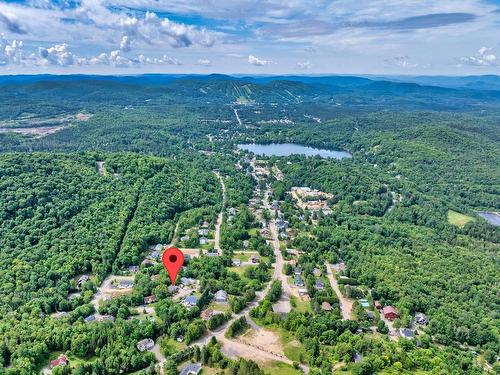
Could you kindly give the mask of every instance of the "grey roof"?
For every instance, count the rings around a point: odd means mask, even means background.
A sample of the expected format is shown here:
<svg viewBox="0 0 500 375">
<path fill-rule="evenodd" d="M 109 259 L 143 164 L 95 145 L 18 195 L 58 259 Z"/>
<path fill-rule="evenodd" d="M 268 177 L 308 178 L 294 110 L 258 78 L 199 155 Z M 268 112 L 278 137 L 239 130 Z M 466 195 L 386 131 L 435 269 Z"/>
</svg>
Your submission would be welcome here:
<svg viewBox="0 0 500 375">
<path fill-rule="evenodd" d="M 191 363 L 187 365 L 181 370 L 180 375 L 198 375 L 202 368 L 201 363 Z"/>
<path fill-rule="evenodd" d="M 194 305 L 197 304 L 198 300 L 198 298 L 196 296 L 192 295 L 185 297 L 184 302 L 188 304 Z"/>
<path fill-rule="evenodd" d="M 85 322 L 87 323 L 95 321 L 96 319 L 95 315 L 91 315 L 85 318 L 84 319 Z"/>
</svg>

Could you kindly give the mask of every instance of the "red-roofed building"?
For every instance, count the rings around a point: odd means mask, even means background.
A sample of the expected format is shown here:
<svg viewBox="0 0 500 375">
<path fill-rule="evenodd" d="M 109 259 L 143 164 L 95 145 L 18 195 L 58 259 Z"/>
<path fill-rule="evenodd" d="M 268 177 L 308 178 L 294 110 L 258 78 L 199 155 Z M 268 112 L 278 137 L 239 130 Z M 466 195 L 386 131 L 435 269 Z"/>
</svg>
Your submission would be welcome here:
<svg viewBox="0 0 500 375">
<path fill-rule="evenodd" d="M 50 361 L 50 367 L 53 368 L 57 366 L 66 366 L 68 363 L 68 359 L 64 354 L 60 354 L 58 358 L 54 360 Z"/>
<path fill-rule="evenodd" d="M 383 309 L 383 314 L 385 318 L 392 321 L 393 320 L 399 317 L 399 315 L 395 307 L 391 306 L 385 306 Z"/>
</svg>

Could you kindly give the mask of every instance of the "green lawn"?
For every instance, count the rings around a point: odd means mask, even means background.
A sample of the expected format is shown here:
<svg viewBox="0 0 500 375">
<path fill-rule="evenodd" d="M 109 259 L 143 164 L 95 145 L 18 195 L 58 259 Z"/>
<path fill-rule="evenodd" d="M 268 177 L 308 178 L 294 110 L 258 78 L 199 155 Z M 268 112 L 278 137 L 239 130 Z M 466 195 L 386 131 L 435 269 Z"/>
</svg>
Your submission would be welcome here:
<svg viewBox="0 0 500 375">
<path fill-rule="evenodd" d="M 223 312 L 227 312 L 230 311 L 229 303 L 225 304 L 221 303 L 211 302 L 208 306 L 208 308 L 214 310 Z"/>
<path fill-rule="evenodd" d="M 261 365 L 261 367 L 264 371 L 266 374 L 275 375 L 299 375 L 303 373 L 301 371 L 294 368 L 290 365 L 282 362 L 274 361 L 273 362 L 269 362 L 264 365 Z"/>
<path fill-rule="evenodd" d="M 449 210 L 448 213 L 448 221 L 450 224 L 461 228 L 465 226 L 468 222 L 474 222 L 476 218 L 470 217 L 472 216 L 465 215 L 455 211 Z"/>
<path fill-rule="evenodd" d="M 301 299 L 294 296 L 291 296 L 291 300 L 295 301 L 295 305 L 294 309 L 299 312 L 304 313 L 308 312 L 312 312 L 312 307 L 311 309 L 310 301 L 302 301 Z"/>
<path fill-rule="evenodd" d="M 238 274 L 238 275 L 243 277 L 245 270 L 250 267 L 254 267 L 255 266 L 246 265 L 248 266 L 232 267 L 228 267 L 228 270 L 234 272 Z"/>
</svg>

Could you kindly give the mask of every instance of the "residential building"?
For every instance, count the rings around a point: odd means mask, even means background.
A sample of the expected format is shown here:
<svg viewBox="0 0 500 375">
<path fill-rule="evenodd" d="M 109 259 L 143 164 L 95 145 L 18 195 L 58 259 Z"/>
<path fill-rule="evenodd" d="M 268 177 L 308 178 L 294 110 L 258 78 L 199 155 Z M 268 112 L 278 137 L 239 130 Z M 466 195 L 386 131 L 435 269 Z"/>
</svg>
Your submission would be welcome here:
<svg viewBox="0 0 500 375">
<path fill-rule="evenodd" d="M 228 296 L 227 292 L 223 290 L 218 290 L 215 295 L 214 300 L 219 303 L 227 303 L 228 301 Z"/>
<path fill-rule="evenodd" d="M 200 245 L 204 245 L 208 244 L 209 241 L 208 240 L 206 237 L 202 237 L 200 238 L 199 239 L 199 243 Z"/>
<path fill-rule="evenodd" d="M 96 319 L 95 315 L 91 315 L 89 316 L 85 318 L 84 317 L 84 322 L 86 323 L 90 323 L 96 321 Z"/>
<path fill-rule="evenodd" d="M 77 287 L 77 288 L 81 288 L 85 282 L 89 281 L 89 276 L 87 275 L 83 275 L 81 276 L 80 276 L 76 283 Z"/>
<path fill-rule="evenodd" d="M 181 371 L 179 375 L 196 375 L 200 374 L 202 368 L 201 363 L 190 363 L 184 367 Z"/>
<path fill-rule="evenodd" d="M 138 272 L 139 271 L 139 267 L 137 266 L 133 265 L 128 267 L 128 271 L 131 273 L 135 273 L 134 274 Z"/>
<path fill-rule="evenodd" d="M 294 279 L 294 285 L 298 286 L 299 287 L 303 287 L 304 285 L 304 283 L 301 277 L 299 276 L 301 275 L 296 275 Z"/>
<path fill-rule="evenodd" d="M 196 296 L 192 295 L 184 297 L 184 301 L 183 304 L 188 308 L 190 308 L 197 305 L 198 301 L 198 299 Z"/>
<path fill-rule="evenodd" d="M 133 288 L 134 284 L 134 281 L 130 280 L 120 280 L 117 286 L 120 289 L 128 289 Z"/>
<path fill-rule="evenodd" d="M 399 332 L 401 337 L 411 340 L 415 338 L 415 334 L 414 331 L 408 328 L 400 328 Z"/>
<path fill-rule="evenodd" d="M 55 368 L 53 367 L 59 366 L 63 367 L 68 365 L 68 359 L 64 354 L 60 354 L 57 359 L 50 361 L 50 368 Z"/>
<path fill-rule="evenodd" d="M 427 325 L 429 321 L 425 314 L 421 313 L 417 313 L 415 316 L 415 322 L 418 324 L 423 325 Z"/>
<path fill-rule="evenodd" d="M 307 288 L 303 287 L 299 287 L 298 290 L 299 295 L 303 296 L 308 295 L 308 291 Z"/>
<path fill-rule="evenodd" d="M 385 318 L 389 320 L 393 320 L 399 317 L 399 315 L 395 307 L 391 306 L 385 306 L 382 311 Z"/>
<path fill-rule="evenodd" d="M 324 287 L 324 282 L 320 280 L 316 280 L 315 284 L 315 288 L 318 290 L 324 290 L 325 286 Z"/>
<path fill-rule="evenodd" d="M 259 257 L 256 255 L 252 255 L 250 259 L 252 263 L 259 263 Z"/>
<path fill-rule="evenodd" d="M 147 350 L 151 350 L 154 346 L 154 342 L 151 338 L 147 338 L 138 342 L 137 345 L 136 345 L 139 351 L 143 352 Z"/>
<path fill-rule="evenodd" d="M 233 259 L 232 262 L 233 266 L 237 267 L 241 266 L 241 262 L 242 263 L 240 259 Z"/>
<path fill-rule="evenodd" d="M 180 236 L 180 240 L 183 242 L 189 241 L 190 240 L 190 236 L 186 235 L 185 235 L 181 237 Z"/>
<path fill-rule="evenodd" d="M 198 230 L 198 234 L 201 236 L 208 236 L 209 232 L 210 231 L 206 228 L 203 228 Z"/>
<path fill-rule="evenodd" d="M 316 277 L 320 277 L 322 273 L 320 269 L 316 268 L 314 268 L 312 273 L 314 273 L 312 274 Z"/>
<path fill-rule="evenodd" d="M 325 301 L 321 305 L 322 310 L 327 311 L 327 312 L 332 311 L 332 307 L 331 304 Z"/>
<path fill-rule="evenodd" d="M 149 295 L 151 296 L 144 297 L 144 304 L 149 304 L 153 303 L 157 301 L 157 299 L 155 295 Z"/>
</svg>

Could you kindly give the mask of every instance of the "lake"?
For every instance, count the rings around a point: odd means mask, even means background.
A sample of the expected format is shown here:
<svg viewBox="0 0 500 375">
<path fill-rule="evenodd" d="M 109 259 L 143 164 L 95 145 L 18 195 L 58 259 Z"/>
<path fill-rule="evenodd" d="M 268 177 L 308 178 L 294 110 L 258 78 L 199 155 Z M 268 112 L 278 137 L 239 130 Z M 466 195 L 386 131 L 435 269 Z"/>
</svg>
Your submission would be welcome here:
<svg viewBox="0 0 500 375">
<path fill-rule="evenodd" d="M 326 158 L 331 158 L 340 159 L 353 157 L 350 153 L 345 151 L 340 151 L 321 149 L 290 143 L 273 143 L 269 144 L 237 144 L 238 149 L 251 152 L 257 155 L 272 156 L 288 156 L 298 154 L 298 155 L 313 156 L 320 156 Z"/>
<path fill-rule="evenodd" d="M 496 212 L 479 211 L 477 214 L 482 217 L 486 220 L 491 224 L 495 226 L 500 226 L 500 213 Z"/>
</svg>

